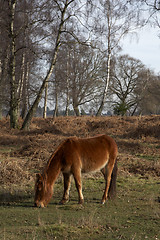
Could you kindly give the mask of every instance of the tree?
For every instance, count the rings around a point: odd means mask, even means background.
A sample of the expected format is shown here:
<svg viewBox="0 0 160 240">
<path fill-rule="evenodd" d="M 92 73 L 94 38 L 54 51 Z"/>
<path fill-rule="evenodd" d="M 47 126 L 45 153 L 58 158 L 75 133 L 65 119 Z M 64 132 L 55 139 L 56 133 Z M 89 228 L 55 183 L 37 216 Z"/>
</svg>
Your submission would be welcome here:
<svg viewBox="0 0 160 240">
<path fill-rule="evenodd" d="M 31 41 L 29 37 L 29 24 L 30 26 L 29 17 L 30 9 L 29 5 L 26 1 L 20 2 L 15 0 L 13 1 L 4 1 L 1 5 L 2 21 L 0 21 L 1 29 L 1 34 L 2 42 L 0 49 L 4 49 L 2 55 L 0 53 L 0 58 L 2 63 L 1 68 L 2 69 L 1 80 L 0 82 L 4 81 L 3 87 L 7 88 L 7 92 L 11 95 L 7 95 L 7 101 L 4 102 L 10 102 L 10 107 L 8 111 L 10 116 L 10 124 L 11 128 L 18 128 L 18 118 L 20 113 L 21 103 L 22 98 L 23 100 L 23 109 L 26 102 L 26 97 L 22 97 L 24 92 L 26 96 L 26 90 L 29 72 L 30 65 L 34 66 L 31 58 L 32 54 L 33 46 L 31 46 Z M 4 99 L 6 92 L 2 93 Z"/>
<path fill-rule="evenodd" d="M 100 76 L 101 63 L 100 56 L 96 56 L 95 52 L 90 48 L 86 46 L 80 46 L 76 49 L 73 49 L 73 53 L 72 51 L 73 56 L 70 61 L 70 72 L 71 70 L 72 74 L 70 77 L 70 94 L 72 101 L 73 108 L 75 112 L 75 113 L 78 117 L 80 115 L 79 106 L 83 105 L 92 101 L 97 93 L 97 88 Z"/>
<path fill-rule="evenodd" d="M 119 102 L 121 103 L 117 103 L 117 104 L 114 108 L 114 114 L 119 115 L 120 115 L 124 116 L 126 113 L 128 109 L 128 107 L 126 103 L 124 102 Z"/>
<path fill-rule="evenodd" d="M 125 115 L 128 110 L 130 111 L 136 106 L 140 103 L 141 99 L 142 99 L 144 90 L 148 82 L 148 79 L 146 75 L 147 71 L 146 71 L 144 66 L 141 61 L 128 56 L 129 55 L 122 55 L 117 58 L 115 64 L 112 78 L 111 83 L 111 90 L 115 96 L 115 107 L 114 109 L 116 114 L 121 115 Z M 140 94 L 136 94 L 137 89 L 139 89 L 138 93 Z"/>
<path fill-rule="evenodd" d="M 158 0 L 137 0 L 135 1 L 130 1 L 130 4 L 136 6 L 136 9 L 139 13 L 139 20 L 141 19 L 143 24 L 141 24 L 142 27 L 146 25 L 146 24 L 150 24 L 150 26 L 158 26 L 159 29 L 160 27 L 160 21 L 159 17 L 160 5 L 160 1 Z"/>
<path fill-rule="evenodd" d="M 80 110 L 80 106 L 84 106 L 94 100 L 99 93 L 99 85 L 101 82 L 102 74 L 104 74 L 104 71 L 102 71 L 104 60 L 102 54 L 88 46 L 74 42 L 74 44 L 69 44 L 63 48 L 61 48 L 58 58 L 58 63 L 56 66 L 56 79 L 59 85 L 60 92 L 63 93 L 62 97 L 67 104 L 66 104 L 65 108 L 68 108 L 68 104 L 72 104 L 74 111 L 77 116 L 81 115 Z"/>
<path fill-rule="evenodd" d="M 9 61 L 9 42 L 7 41 L 8 37 L 8 33 L 7 33 L 5 24 L 5 20 L 7 17 L 7 13 L 3 10 L 6 8 L 7 4 L 8 3 L 4 2 L 0 4 L 0 119 L 2 116 L 2 110 L 3 110 L 9 106 L 9 95 L 7 89 L 9 89 L 9 82 L 7 78 Z M 4 40 L 5 38 L 5 42 Z"/>
<path fill-rule="evenodd" d="M 150 8 L 150 9 L 158 11 L 160 10 L 160 1 L 158 0 L 151 0 L 153 1 L 149 0 L 142 0 L 139 2 L 144 3 Z"/>
<path fill-rule="evenodd" d="M 142 114 L 160 114 L 160 103 L 159 105 L 160 99 L 160 76 L 156 76 L 153 72 L 148 70 L 147 73 L 148 82 L 147 83 L 145 89 L 143 84 L 143 96 L 139 102 L 138 108 L 138 112 Z M 137 89 L 135 93 L 136 95 L 137 96 L 142 94 L 142 90 L 141 89 Z"/>
<path fill-rule="evenodd" d="M 60 12 L 60 20 L 58 29 L 56 39 L 55 45 L 51 61 L 49 69 L 43 81 L 36 98 L 30 109 L 27 114 L 22 126 L 22 129 L 28 129 L 30 125 L 31 120 L 37 108 L 42 95 L 47 83 L 49 80 L 54 69 L 57 57 L 58 52 L 61 42 L 61 36 L 63 31 L 63 27 L 66 22 L 70 16 L 67 16 L 65 19 L 65 16 L 67 9 L 69 6 L 74 0 L 69 0 L 71 1 L 65 0 L 62 6 L 56 1 L 54 1 L 57 5 Z"/>
<path fill-rule="evenodd" d="M 16 42 L 15 44 L 16 39 L 16 35 L 14 30 L 15 14 L 16 4 L 16 0 L 11 0 L 8 2 L 9 6 L 10 13 L 9 16 L 10 16 L 9 23 L 10 44 L 10 57 L 9 68 L 9 72 L 11 91 L 10 110 L 10 124 L 11 128 L 17 128 L 18 126 L 18 103 L 17 92 L 16 77 L 15 73 L 16 61 Z"/>
<path fill-rule="evenodd" d="M 10 113 L 10 125 L 14 128 L 18 127 L 18 118 L 20 114 L 24 121 L 21 129 L 29 128 L 31 120 L 42 98 L 45 97 L 45 109 L 47 109 L 47 101 L 56 106 L 65 108 L 67 115 L 71 104 L 77 116 L 82 108 L 86 111 L 90 109 L 97 111 L 97 115 L 101 114 L 107 99 L 110 101 L 110 88 L 113 65 L 120 47 L 120 39 L 127 34 L 131 27 L 135 25 L 134 18 L 137 12 L 133 11 L 135 3 L 139 6 L 139 2 L 131 1 L 111 1 L 107 0 L 93 1 L 58 0 L 26 1 L 8 0 L 10 1 L 2 1 L 0 8 L 0 118 L 4 109 Z M 137 85 L 132 96 L 138 99 L 137 104 L 130 108 L 119 101 L 117 106 L 119 110 L 124 109 L 132 110 L 141 108 L 143 97 L 138 97 L 138 92 L 142 89 L 140 85 Z M 156 2 L 155 12 L 158 12 L 157 1 Z M 145 73 L 138 76 L 144 79 Z"/>
<path fill-rule="evenodd" d="M 123 37 L 131 30 L 131 26 L 133 29 L 136 14 L 133 14 L 133 12 L 130 5 L 129 5 L 128 1 L 118 0 L 120 1 L 112 0 L 114 1 L 106 0 L 102 0 L 98 3 L 93 1 L 87 5 L 91 8 L 87 11 L 90 11 L 94 17 L 94 22 L 95 26 L 94 29 L 95 37 L 98 33 L 100 41 L 99 46 L 102 46 L 100 51 L 104 51 L 106 55 L 107 63 L 106 67 L 107 73 L 103 88 L 103 93 L 101 97 L 100 104 L 96 115 L 98 116 L 101 115 L 106 98 L 110 80 L 111 66 L 111 60 L 112 58 L 119 49 L 119 45 L 122 38 Z M 96 8 L 92 7 L 95 6 L 96 4 Z"/>
<path fill-rule="evenodd" d="M 47 81 L 45 88 L 45 94 L 44 101 L 44 105 L 43 118 L 46 118 L 47 116 L 47 104 L 48 90 L 48 83 Z"/>
</svg>

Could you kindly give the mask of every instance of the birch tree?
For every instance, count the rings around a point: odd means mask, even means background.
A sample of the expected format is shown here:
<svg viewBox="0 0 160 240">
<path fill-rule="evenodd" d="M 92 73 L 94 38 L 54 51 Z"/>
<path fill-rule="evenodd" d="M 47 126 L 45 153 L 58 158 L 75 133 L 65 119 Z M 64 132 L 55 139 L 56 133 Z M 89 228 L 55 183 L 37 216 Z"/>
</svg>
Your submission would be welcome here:
<svg viewBox="0 0 160 240">
<path fill-rule="evenodd" d="M 109 85 L 110 80 L 111 64 L 112 58 L 118 51 L 120 46 L 120 42 L 123 37 L 128 33 L 131 27 L 131 24 L 133 24 L 133 19 L 135 22 L 135 11 L 134 14 L 128 1 L 120 0 L 100 0 L 98 3 L 94 1 L 88 3 L 88 11 L 92 16 L 94 24 L 93 29 L 94 34 L 95 32 L 95 40 L 100 43 L 95 46 L 99 47 L 101 51 L 105 52 L 107 60 L 107 64 L 106 68 L 107 72 L 105 82 L 104 80 L 103 92 L 100 100 L 100 104 L 97 111 L 97 116 L 101 115 L 105 102 Z M 90 25 L 92 25 L 91 20 L 90 21 Z"/>
<path fill-rule="evenodd" d="M 47 82 L 45 87 L 45 91 L 44 104 L 43 117 L 44 118 L 48 117 L 47 116 L 47 104 L 48 90 L 48 82 Z"/>
<path fill-rule="evenodd" d="M 10 40 L 11 40 L 10 45 L 10 56 L 9 69 L 10 85 L 11 89 L 10 110 L 10 127 L 13 128 L 17 128 L 18 126 L 18 105 L 17 90 L 15 73 L 16 61 L 16 45 L 15 41 L 16 35 L 14 31 L 15 12 L 16 6 L 16 0 L 11 0 L 8 2 L 9 6 L 10 14 L 9 24 L 9 28 Z"/>
<path fill-rule="evenodd" d="M 107 94 L 108 89 L 110 80 L 111 70 L 111 59 L 115 54 L 118 50 L 118 47 L 120 47 L 120 42 L 123 37 L 133 28 L 133 22 L 135 21 L 135 17 L 132 13 L 131 8 L 130 10 L 128 5 L 127 7 L 127 2 L 121 1 L 114 1 L 106 0 L 108 1 L 103 1 L 102 0 L 101 5 L 103 8 L 103 12 L 106 17 L 106 23 L 104 23 L 104 32 L 106 27 L 106 38 L 107 52 L 106 50 L 107 58 L 107 75 L 106 80 L 104 84 L 104 89 L 102 97 L 101 103 L 97 112 L 97 116 L 101 115 Z"/>
<path fill-rule="evenodd" d="M 6 87 L 8 93 L 7 100 L 10 104 L 8 111 L 10 116 L 10 128 L 18 128 L 18 122 L 19 112 L 23 89 L 25 85 L 24 85 L 26 70 L 27 48 L 30 50 L 28 46 L 28 39 L 29 35 L 27 33 L 26 29 L 28 25 L 28 16 L 25 11 L 26 1 L 22 3 L 15 0 L 10 0 L 8 1 L 3 1 L 0 7 L 2 18 L 0 22 L 1 31 L 0 46 L 3 50 L 3 55 L 0 54 L 2 74 L 1 75 L 1 80 L 5 79 L 3 88 Z M 5 97 L 5 91 L 2 96 Z M 31 52 L 27 55 L 31 56 Z"/>
<path fill-rule="evenodd" d="M 0 4 L 0 119 L 2 116 L 2 110 L 7 106 L 8 108 L 8 101 L 9 95 L 7 94 L 6 87 L 9 88 L 9 85 L 7 79 L 8 70 L 9 58 L 9 43 L 7 40 L 7 33 L 5 30 L 5 20 L 7 16 L 6 12 L 4 10 L 8 4 L 3 2 L 3 4 Z"/>
<path fill-rule="evenodd" d="M 57 57 L 58 52 L 61 44 L 61 36 L 63 32 L 63 29 L 64 25 L 68 19 L 69 17 L 70 16 L 66 16 L 66 13 L 67 9 L 71 3 L 75 0 L 69 0 L 71 1 L 66 0 L 62 3 L 57 2 L 59 1 L 54 1 L 55 4 L 57 4 L 57 6 L 60 12 L 60 20 L 57 33 L 55 45 L 51 61 L 50 66 L 46 75 L 43 81 L 36 98 L 30 109 L 27 114 L 24 120 L 22 127 L 22 129 L 28 129 L 30 125 L 31 121 L 32 118 L 36 110 L 41 99 L 42 95 L 47 83 L 49 80 L 53 72 L 55 65 Z"/>
</svg>

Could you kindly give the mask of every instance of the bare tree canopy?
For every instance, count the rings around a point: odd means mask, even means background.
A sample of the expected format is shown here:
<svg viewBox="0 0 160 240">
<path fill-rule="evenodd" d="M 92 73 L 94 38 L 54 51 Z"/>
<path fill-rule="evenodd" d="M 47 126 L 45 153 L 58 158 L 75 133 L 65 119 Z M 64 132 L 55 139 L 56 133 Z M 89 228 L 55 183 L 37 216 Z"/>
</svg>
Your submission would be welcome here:
<svg viewBox="0 0 160 240">
<path fill-rule="evenodd" d="M 70 0 L 24 1 L 10 0 L 8 1 L 1 1 L 0 8 L 0 118 L 4 115 L 10 115 L 10 128 L 19 128 L 19 116 L 23 118 L 22 130 L 29 128 L 32 117 L 36 114 L 38 107 L 44 108 L 43 115 L 46 118 L 48 106 L 54 111 L 54 116 L 58 115 L 58 110 L 63 112 L 68 115 L 71 111 L 78 116 L 86 113 L 93 112 L 97 115 L 100 115 L 108 110 L 117 114 L 123 114 L 154 113 L 159 114 L 158 102 L 159 98 L 158 92 L 154 87 L 159 85 L 160 78 L 153 72 L 145 67 L 140 61 L 129 56 L 121 56 L 121 40 L 132 31 L 138 27 L 142 27 L 150 22 L 156 27 L 160 27 L 158 15 L 160 8 L 159 1 L 153 1 L 143 0 L 137 1 L 111 0 L 88 1 Z M 135 72 L 135 78 L 129 71 Z M 149 105 L 149 100 L 144 96 L 148 96 L 151 100 Z M 124 107 L 124 112 L 118 110 Z M 143 14 L 147 11 L 147 15 Z M 135 66 L 131 66 L 134 62 Z"/>
</svg>

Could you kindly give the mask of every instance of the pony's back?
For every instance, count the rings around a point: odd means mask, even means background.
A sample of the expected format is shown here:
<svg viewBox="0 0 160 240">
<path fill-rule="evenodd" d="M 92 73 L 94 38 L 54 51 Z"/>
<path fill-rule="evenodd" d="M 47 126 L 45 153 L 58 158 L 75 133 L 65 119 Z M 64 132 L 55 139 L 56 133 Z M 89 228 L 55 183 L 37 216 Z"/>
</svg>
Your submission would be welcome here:
<svg viewBox="0 0 160 240">
<path fill-rule="evenodd" d="M 96 171 L 102 169 L 111 158 L 114 162 L 117 156 L 117 146 L 115 142 L 111 137 L 104 135 L 100 135 L 100 136 L 89 138 L 78 138 L 74 137 L 69 139 L 63 143 L 63 151 L 66 165 L 73 163 L 74 164 L 80 164 L 82 169 L 82 172 L 87 172 Z"/>
</svg>

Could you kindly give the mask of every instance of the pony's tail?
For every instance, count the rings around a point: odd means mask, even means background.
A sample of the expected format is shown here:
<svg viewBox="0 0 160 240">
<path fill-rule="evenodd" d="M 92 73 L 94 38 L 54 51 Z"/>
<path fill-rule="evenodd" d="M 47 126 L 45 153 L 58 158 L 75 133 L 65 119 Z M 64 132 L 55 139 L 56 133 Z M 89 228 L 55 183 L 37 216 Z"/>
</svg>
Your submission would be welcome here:
<svg viewBox="0 0 160 240">
<path fill-rule="evenodd" d="M 116 196 L 116 186 L 117 174 L 118 168 L 117 163 L 117 159 L 116 159 L 113 170 L 112 172 L 110 185 L 108 194 L 108 198 L 111 199 L 115 198 Z"/>
</svg>

